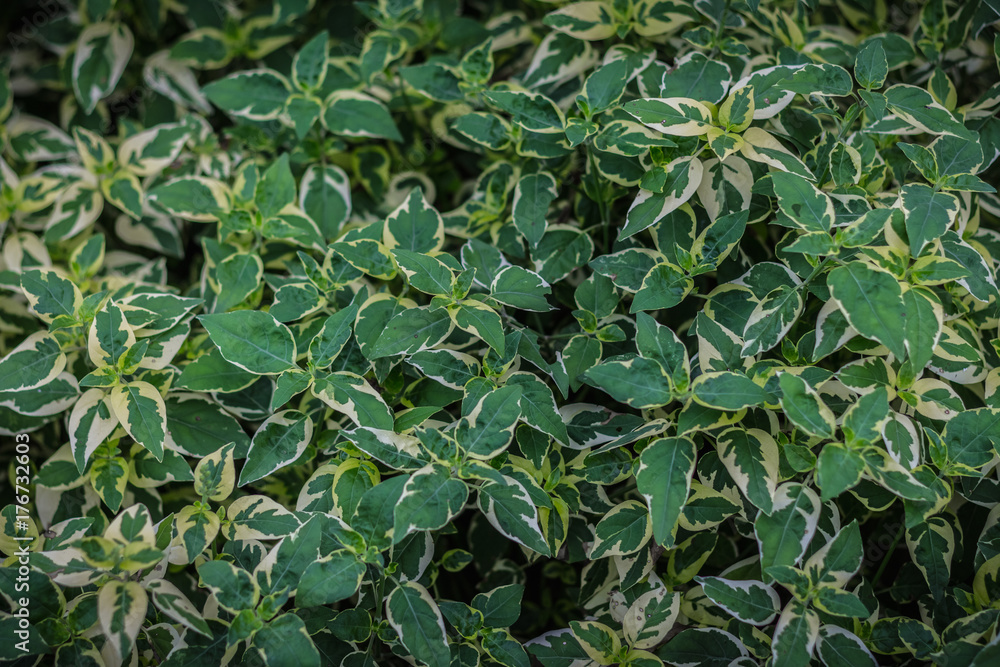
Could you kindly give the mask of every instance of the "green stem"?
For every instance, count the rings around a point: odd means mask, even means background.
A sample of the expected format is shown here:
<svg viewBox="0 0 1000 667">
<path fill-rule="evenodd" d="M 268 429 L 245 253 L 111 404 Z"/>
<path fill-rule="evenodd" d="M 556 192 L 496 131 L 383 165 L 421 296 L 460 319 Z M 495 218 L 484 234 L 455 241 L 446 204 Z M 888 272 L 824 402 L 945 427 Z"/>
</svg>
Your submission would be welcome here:
<svg viewBox="0 0 1000 667">
<path fill-rule="evenodd" d="M 831 255 L 825 258 L 815 267 L 811 273 L 803 282 L 803 287 L 807 286 L 813 280 L 817 277 L 826 266 L 835 256 Z"/>
<path fill-rule="evenodd" d="M 731 0 L 726 0 L 722 13 L 720 15 L 715 35 L 713 41 L 713 49 L 710 58 L 714 58 L 720 50 L 718 44 L 722 36 L 728 14 L 730 10 Z"/>
<path fill-rule="evenodd" d="M 878 582 L 889 562 L 890 557 L 895 550 L 903 534 L 905 527 L 901 525 L 891 545 L 886 553 L 884 554 L 882 562 L 871 581 L 873 589 L 876 582 Z"/>
<path fill-rule="evenodd" d="M 829 175 L 830 169 L 829 161 L 824 167 L 821 175 L 817 182 L 817 186 L 821 188 Z M 849 128 L 847 124 L 842 122 L 837 136 L 834 143 L 839 143 Z M 860 117 L 860 113 L 867 105 L 863 99 L 858 99 L 858 103 L 860 106 L 858 118 Z M 856 116 L 855 121 L 858 120 Z"/>
<path fill-rule="evenodd" d="M 406 94 L 404 82 L 399 72 L 398 67 L 394 68 L 394 77 L 396 84 L 397 90 L 402 98 L 409 118 L 414 127 L 418 125 L 415 113 L 408 95 Z"/>
</svg>

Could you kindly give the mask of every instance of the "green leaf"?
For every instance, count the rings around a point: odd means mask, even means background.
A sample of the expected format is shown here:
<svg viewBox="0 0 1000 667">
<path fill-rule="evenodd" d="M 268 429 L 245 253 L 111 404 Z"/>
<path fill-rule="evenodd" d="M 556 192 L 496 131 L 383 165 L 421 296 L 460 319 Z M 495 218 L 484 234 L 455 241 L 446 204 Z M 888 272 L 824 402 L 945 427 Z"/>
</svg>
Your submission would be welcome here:
<svg viewBox="0 0 1000 667">
<path fill-rule="evenodd" d="M 804 554 L 815 532 L 820 512 L 820 500 L 810 488 L 801 484 L 789 482 L 779 487 L 775 494 L 773 509 L 769 515 L 761 513 L 755 520 L 754 529 L 761 555 L 761 567 L 764 572 L 773 565 L 795 565 Z"/>
<path fill-rule="evenodd" d="M 547 299 L 550 289 L 549 284 L 536 273 L 518 266 L 508 266 L 498 272 L 490 285 L 491 297 L 504 304 L 520 309 L 545 312 L 551 309 Z"/>
<path fill-rule="evenodd" d="M 778 621 L 772 642 L 773 660 L 774 667 L 792 667 L 796 665 L 808 664 L 818 637 L 820 622 L 818 615 L 798 602 L 793 600 L 784 609 Z"/>
<path fill-rule="evenodd" d="M 67 359 L 56 339 L 46 332 L 37 332 L 32 334 L 0 360 L 0 392 L 24 392 L 44 386 L 55 380 L 66 367 Z"/>
<path fill-rule="evenodd" d="M 82 108 L 84 115 L 93 112 L 99 101 L 113 92 L 122 76 L 132 54 L 134 45 L 134 37 L 128 26 L 122 23 L 97 22 L 86 26 L 78 37 L 72 61 L 71 76 L 73 91 Z"/>
<path fill-rule="evenodd" d="M 328 66 L 328 45 L 329 35 L 325 30 L 317 34 L 299 50 L 293 61 L 292 68 L 292 76 L 297 86 L 306 91 L 316 89 L 322 85 L 326 77 Z"/>
<path fill-rule="evenodd" d="M 565 125 L 565 116 L 552 100 L 542 94 L 524 91 L 495 90 L 482 94 L 486 101 L 495 108 L 511 115 L 512 122 L 527 131 L 541 133 L 557 133 L 562 132 Z"/>
<path fill-rule="evenodd" d="M 455 324 L 461 329 L 479 338 L 485 342 L 498 353 L 502 354 L 505 348 L 505 340 L 502 321 L 499 314 L 484 304 L 473 301 L 467 301 L 451 311 L 451 316 Z"/>
<path fill-rule="evenodd" d="M 822 491 L 822 500 L 826 501 L 838 496 L 858 483 L 864 470 L 864 461 L 857 452 L 837 443 L 829 443 L 824 446 L 818 458 L 817 465 L 817 480 Z"/>
<path fill-rule="evenodd" d="M 341 549 L 333 552 L 322 559 L 307 566 L 298 585 L 295 599 L 298 606 L 309 607 L 331 604 L 350 597 L 359 589 L 366 568 L 359 558 L 345 549 Z"/>
<path fill-rule="evenodd" d="M 630 207 L 626 217 L 626 222 L 619 234 L 620 239 L 628 238 L 662 220 L 669 214 L 679 208 L 694 195 L 702 180 L 703 167 L 701 162 L 690 157 L 680 157 L 662 167 L 655 180 L 655 191 L 642 188 Z M 643 188 L 654 188 L 654 183 L 643 180 Z"/>
<path fill-rule="evenodd" d="M 148 590 L 151 594 L 154 606 L 168 617 L 184 626 L 205 637 L 212 637 L 210 628 L 197 609 L 185 595 L 173 584 L 164 579 L 149 582 Z"/>
<path fill-rule="evenodd" d="M 521 584 L 509 584 L 494 588 L 488 592 L 475 595 L 471 602 L 471 606 L 482 613 L 484 625 L 493 628 L 506 628 L 515 624 L 521 615 L 522 599 L 526 587 Z"/>
<path fill-rule="evenodd" d="M 839 531 L 830 541 L 811 556 L 804 567 L 811 580 L 819 584 L 829 584 L 844 586 L 862 565 L 864 556 L 862 538 L 856 519 Z"/>
<path fill-rule="evenodd" d="M 461 391 L 471 378 L 478 377 L 481 369 L 479 361 L 469 355 L 446 349 L 420 351 L 410 356 L 407 361 L 418 369 L 426 376 L 452 389 Z"/>
<path fill-rule="evenodd" d="M 695 467 L 697 447 L 689 438 L 675 437 L 654 440 L 643 451 L 635 474 L 638 490 L 644 497 L 648 505 L 653 534 L 657 543 L 667 548 L 674 547 L 678 523 L 690 488 Z"/>
<path fill-rule="evenodd" d="M 360 271 L 375 278 L 382 280 L 391 280 L 396 274 L 396 265 L 388 249 L 381 242 L 368 238 L 362 238 L 351 241 L 340 241 L 330 245 L 329 249 L 341 257 L 349 264 Z"/>
<path fill-rule="evenodd" d="M 386 219 L 382 240 L 386 247 L 390 249 L 400 248 L 418 253 L 431 253 L 440 249 L 444 241 L 444 228 L 442 218 L 435 208 L 427 201 L 421 188 L 417 187 L 411 190 L 408 196 Z"/>
<path fill-rule="evenodd" d="M 777 171 L 770 174 L 775 192 L 778 198 L 780 210 L 805 231 L 817 232 L 815 231 L 829 232 L 834 222 L 835 214 L 831 198 L 799 175 Z"/>
<path fill-rule="evenodd" d="M 110 395 L 110 404 L 118 420 L 132 438 L 150 452 L 158 461 L 162 460 L 164 451 L 164 442 L 167 430 L 167 417 L 165 404 L 159 392 L 152 384 L 142 381 L 133 381 L 115 388 Z"/>
<path fill-rule="evenodd" d="M 741 354 L 745 356 L 756 355 L 773 348 L 784 339 L 803 311 L 804 302 L 798 286 L 781 285 L 769 292 L 754 307 L 747 320 L 743 336 L 745 341 Z"/>
<path fill-rule="evenodd" d="M 257 311 L 238 311 L 234 312 L 198 316 L 201 322 L 225 359 L 232 364 L 249 372 L 260 375 L 277 374 L 294 366 L 296 355 L 296 344 L 290 330 L 268 313 Z"/>
<path fill-rule="evenodd" d="M 754 94 L 753 86 L 733 90 L 719 109 L 719 122 L 722 127 L 726 128 L 727 132 L 733 132 L 738 133 L 744 131 L 752 122 L 755 109 Z"/>
<path fill-rule="evenodd" d="M 672 308 L 680 303 L 690 291 L 693 286 L 693 280 L 677 267 L 667 262 L 660 262 L 651 268 L 644 278 L 640 287 L 633 300 L 630 312 L 635 313 L 642 311 Z"/>
<path fill-rule="evenodd" d="M 309 348 L 309 359 L 316 367 L 321 369 L 329 367 L 345 347 L 353 333 L 352 328 L 358 312 L 358 305 L 353 304 L 336 312 L 325 320 L 323 326 L 311 342 Z"/>
<path fill-rule="evenodd" d="M 591 560 L 612 556 L 626 556 L 636 552 L 647 544 L 652 534 L 652 529 L 649 511 L 645 505 L 635 500 L 630 500 L 620 504 L 610 511 L 600 520 L 595 528 L 595 537 L 589 556 Z"/>
<path fill-rule="evenodd" d="M 1000 451 L 1000 410 L 989 408 L 981 408 L 961 412 L 948 421 L 942 434 L 947 450 L 949 460 L 971 468 L 979 468 L 993 459 L 995 452 Z"/>
<path fill-rule="evenodd" d="M 410 654 L 422 663 L 432 666 L 450 664 L 450 654 L 443 619 L 437 605 L 426 589 L 416 582 L 404 582 L 397 586 L 388 596 L 385 601 L 387 620 L 399 636 L 400 641 Z"/>
<path fill-rule="evenodd" d="M 409 534 L 415 531 L 425 531 L 438 530 L 450 522 L 462 511 L 468 498 L 468 490 L 465 483 L 460 480 L 451 478 L 448 470 L 441 466 L 429 465 L 413 474 L 407 482 L 399 499 L 394 516 L 393 542 L 398 543 Z"/>
<path fill-rule="evenodd" d="M 721 410 L 736 410 L 766 403 L 773 403 L 776 399 L 772 394 L 745 375 L 740 373 L 724 371 L 704 374 L 695 379 L 692 385 L 693 399 L 703 406 Z"/>
<path fill-rule="evenodd" d="M 522 387 L 514 384 L 488 392 L 480 398 L 471 411 L 461 419 L 455 431 L 455 436 L 463 450 L 473 457 L 488 460 L 502 452 L 510 443 L 513 436 L 513 429 L 522 413 L 521 405 Z"/>
<path fill-rule="evenodd" d="M 231 115 L 254 121 L 262 121 L 277 118 L 283 110 L 287 99 L 291 93 L 291 87 L 283 76 L 271 69 L 257 69 L 238 72 L 211 83 L 204 88 L 204 93 L 213 104 Z"/>
<path fill-rule="evenodd" d="M 383 138 L 398 142 L 404 141 L 388 109 L 379 101 L 364 93 L 352 90 L 336 90 L 325 99 L 325 111 L 322 117 L 323 124 L 331 133 L 354 138 Z"/>
<path fill-rule="evenodd" d="M 933 98 L 929 92 L 916 86 L 905 84 L 897 84 L 888 88 L 884 93 L 888 108 L 900 118 L 922 131 L 934 134 L 949 134 L 964 139 L 974 139 L 974 135 L 950 112 Z"/>
<path fill-rule="evenodd" d="M 566 225 L 550 225 L 544 237 L 532 254 L 535 269 L 540 276 L 550 284 L 560 281 L 574 270 L 589 261 L 593 253 L 594 245 L 590 236 L 573 227 Z"/>
<path fill-rule="evenodd" d="M 547 226 L 546 219 L 549 206 L 558 196 L 557 182 L 553 176 L 546 172 L 540 172 L 522 177 L 515 186 L 512 208 L 512 215 L 514 223 L 518 230 L 527 240 L 530 247 L 535 248 L 544 236 Z"/>
<path fill-rule="evenodd" d="M 441 261 L 429 255 L 400 248 L 395 248 L 392 252 L 399 267 L 406 277 L 411 286 L 425 293 L 433 295 L 450 295 L 454 276 L 450 268 Z"/>
<path fill-rule="evenodd" d="M 584 83 L 583 94 L 586 99 L 586 104 L 591 114 L 597 114 L 605 111 L 617 103 L 624 93 L 628 80 L 630 64 L 627 58 L 621 58 L 604 64 L 589 75 Z"/>
<path fill-rule="evenodd" d="M 604 391 L 616 400 L 636 408 L 652 408 L 666 405 L 673 400 L 669 378 L 661 365 L 654 360 L 640 357 L 623 361 L 606 361 L 591 368 L 582 374 L 584 381 Z"/>
<path fill-rule="evenodd" d="M 730 633 L 717 628 L 690 628 L 682 631 L 674 637 L 663 647 L 657 651 L 658 657 L 671 664 L 697 664 L 709 667 L 720 667 L 731 664 L 741 658 L 748 657 L 748 652 L 741 641 Z"/>
<path fill-rule="evenodd" d="M 460 87 L 461 80 L 455 69 L 440 63 L 425 63 L 400 68 L 400 74 L 405 82 L 424 95 L 436 101 L 443 102 L 451 102 L 464 100 L 465 96 Z"/>
<path fill-rule="evenodd" d="M 853 262 L 835 269 L 827 277 L 832 296 L 852 327 L 862 336 L 884 344 L 899 360 L 906 356 L 905 339 L 903 327 L 905 308 L 899 283 L 891 274 L 859 262 Z"/>
<path fill-rule="evenodd" d="M 672 98 L 635 100 L 625 104 L 623 108 L 629 113 L 646 126 L 672 136 L 699 136 L 707 132 L 711 125 L 711 113 L 704 105 L 693 99 L 681 97 Z"/>
<path fill-rule="evenodd" d="M 956 536 L 950 523 L 944 517 L 934 516 L 906 528 L 906 543 L 914 564 L 923 576 L 935 599 L 941 599 L 951 577 L 951 568 L 956 549 Z"/>
<path fill-rule="evenodd" d="M 433 348 L 450 334 L 454 326 L 454 322 L 446 309 L 430 310 L 427 306 L 404 310 L 397 314 L 389 321 L 384 330 L 375 342 L 369 357 L 375 359 L 402 354 L 410 354 L 426 349 Z"/>
<path fill-rule="evenodd" d="M 215 310 L 219 312 L 224 312 L 238 305 L 253 293 L 258 287 L 263 274 L 263 263 L 258 255 L 252 254 L 237 253 L 225 259 L 215 269 L 215 280 L 218 286 Z"/>
<path fill-rule="evenodd" d="M 135 174 L 122 170 L 101 182 L 101 188 L 106 200 L 135 220 L 140 220 L 143 216 L 144 193 L 141 185 Z"/>
<path fill-rule="evenodd" d="M 621 650 L 621 642 L 616 633 L 609 627 L 601 623 L 593 621 L 571 621 L 570 625 L 576 640 L 584 650 L 590 659 L 600 665 L 610 665 L 615 664 L 617 656 Z"/>
<path fill-rule="evenodd" d="M 543 20 L 544 24 L 557 30 L 565 32 L 577 39 L 592 40 L 601 40 L 612 36 L 615 31 L 615 22 L 610 6 L 597 2 L 575 2 L 547 14 Z"/>
<path fill-rule="evenodd" d="M 91 325 L 88 340 L 88 350 L 91 361 L 98 367 L 107 366 L 116 367 L 120 359 L 136 342 L 136 337 L 132 328 L 127 321 L 122 310 L 114 301 L 109 299 L 95 315 Z"/>
<path fill-rule="evenodd" d="M 323 377 L 317 377 L 313 391 L 321 400 L 335 410 L 346 415 L 358 426 L 392 431 L 394 421 L 392 413 L 378 392 L 362 377 L 349 372 L 336 372 Z"/>
<path fill-rule="evenodd" d="M 283 154 L 280 158 L 271 165 L 263 175 L 258 184 L 254 196 L 254 202 L 263 217 L 268 218 L 276 216 L 282 209 L 296 201 L 296 189 L 295 182 L 290 169 L 287 154 Z"/>
<path fill-rule="evenodd" d="M 229 443 L 207 457 L 201 459 L 196 466 L 194 476 L 194 487 L 195 493 L 207 498 L 218 501 L 225 500 L 234 490 L 236 478 L 235 471 L 234 450 L 236 445 Z"/>
<path fill-rule="evenodd" d="M 176 177 L 148 191 L 148 199 L 169 213 L 185 219 L 200 222 L 209 222 L 217 220 L 221 214 L 230 210 L 232 195 L 228 188 L 219 180 L 198 176 Z"/>
<path fill-rule="evenodd" d="M 513 478 L 505 477 L 503 485 L 497 482 L 487 482 L 480 487 L 478 505 L 491 525 L 500 533 L 510 539 L 521 544 L 534 551 L 547 556 L 551 552 L 538 523 L 536 507 L 524 486 Z"/>
<path fill-rule="evenodd" d="M 827 439 L 832 438 L 836 429 L 835 418 L 833 413 L 822 400 L 817 392 L 803 378 L 787 373 L 782 373 L 779 377 L 779 383 L 782 393 L 780 401 L 781 407 L 785 414 L 797 427 L 814 436 Z"/>
<path fill-rule="evenodd" d="M 113 580 L 102 586 L 98 595 L 97 614 L 101 628 L 118 655 L 128 656 L 132 651 L 135 639 L 145 618 L 148 602 L 147 593 L 138 582 Z"/>
<path fill-rule="evenodd" d="M 931 188 L 922 184 L 908 184 L 900 192 L 900 201 L 905 214 L 906 231 L 910 246 L 910 254 L 916 258 L 928 244 L 940 238 L 954 221 L 959 209 L 958 202 L 954 195 L 942 192 L 936 192 Z"/>
<path fill-rule="evenodd" d="M 20 284 L 32 310 L 45 321 L 50 323 L 59 316 L 65 316 L 74 317 L 83 302 L 83 297 L 78 287 L 71 281 L 58 275 L 55 271 L 35 268 L 23 270 L 20 277 Z"/>
<path fill-rule="evenodd" d="M 780 601 L 777 594 L 772 587 L 757 581 L 744 581 L 732 580 L 716 577 L 695 577 L 702 586 L 704 593 L 710 600 L 740 621 L 754 625 L 761 626 L 770 624 L 779 612 Z"/>
<path fill-rule="evenodd" d="M 843 617 L 863 619 L 870 616 L 870 611 L 855 594 L 832 587 L 819 587 L 813 603 L 816 608 L 827 613 Z"/>
<path fill-rule="evenodd" d="M 858 399 L 844 414 L 842 428 L 846 437 L 848 444 L 861 443 L 870 444 L 876 441 L 880 436 L 882 429 L 889 417 L 889 410 L 888 389 L 884 387 L 876 387 L 875 389 L 862 395 Z"/>
<path fill-rule="evenodd" d="M 289 667 L 318 667 L 321 663 L 320 654 L 308 633 L 305 623 L 294 613 L 285 613 L 270 621 L 254 634 L 252 646 L 256 648 L 265 664 Z"/>
<path fill-rule="evenodd" d="M 874 667 L 878 664 L 871 652 L 861 639 L 843 628 L 832 625 L 825 625 L 820 628 L 819 637 L 816 648 L 817 653 L 824 664 L 830 667 Z"/>
<path fill-rule="evenodd" d="M 726 430 L 717 437 L 717 447 L 719 458 L 733 480 L 750 502 L 765 514 L 771 514 L 774 508 L 774 500 L 779 477 L 779 453 L 777 444 L 769 434 L 759 429 L 744 429 L 736 427 Z"/>
<path fill-rule="evenodd" d="M 293 410 L 284 410 L 269 417 L 258 429 L 252 439 L 246 462 L 241 470 L 238 486 L 243 486 L 259 480 L 273 473 L 296 460 L 302 455 L 312 436 L 313 424 L 310 418 L 304 413 Z"/>
<path fill-rule="evenodd" d="M 299 186 L 299 207 L 317 224 L 327 241 L 336 238 L 352 212 L 352 201 L 349 176 L 337 165 L 312 165 L 303 173 Z"/>
<path fill-rule="evenodd" d="M 245 456 L 250 443 L 250 439 L 238 421 L 214 402 L 205 397 L 192 393 L 178 393 L 169 395 L 165 402 L 167 413 L 167 448 L 178 450 L 189 456 L 200 457 L 208 456 L 223 446 L 233 442 L 236 446 L 235 457 L 240 458 Z"/>
<path fill-rule="evenodd" d="M 686 348 L 669 327 L 659 324 L 656 320 L 646 313 L 638 313 L 636 319 L 636 346 L 641 356 L 658 362 L 667 372 L 673 384 L 679 388 L 686 388 L 690 375 L 690 364 Z"/>
<path fill-rule="evenodd" d="M 854 71 L 856 80 L 862 87 L 870 90 L 881 88 L 888 74 L 888 64 L 885 51 L 880 41 L 872 40 L 865 43 L 857 52 Z"/>
<path fill-rule="evenodd" d="M 560 413 L 552 390 L 536 376 L 530 373 L 522 372 L 514 372 L 507 377 L 506 387 L 518 386 L 521 390 L 519 403 L 521 411 L 520 419 L 531 426 L 561 443 L 566 444 L 570 442 L 566 426 Z"/>
</svg>

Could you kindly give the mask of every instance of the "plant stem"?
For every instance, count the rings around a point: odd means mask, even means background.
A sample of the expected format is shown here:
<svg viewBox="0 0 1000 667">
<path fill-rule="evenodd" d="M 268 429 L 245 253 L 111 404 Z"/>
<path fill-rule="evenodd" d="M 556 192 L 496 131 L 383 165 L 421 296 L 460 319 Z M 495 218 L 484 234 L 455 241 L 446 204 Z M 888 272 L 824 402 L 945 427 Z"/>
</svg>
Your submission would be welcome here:
<svg viewBox="0 0 1000 667">
<path fill-rule="evenodd" d="M 886 553 L 883 557 L 883 559 L 871 582 L 874 590 L 874 585 L 880 578 L 888 564 L 890 556 L 895 550 L 902 536 L 906 526 L 900 526 L 900 527 L 891 545 Z"/>
</svg>

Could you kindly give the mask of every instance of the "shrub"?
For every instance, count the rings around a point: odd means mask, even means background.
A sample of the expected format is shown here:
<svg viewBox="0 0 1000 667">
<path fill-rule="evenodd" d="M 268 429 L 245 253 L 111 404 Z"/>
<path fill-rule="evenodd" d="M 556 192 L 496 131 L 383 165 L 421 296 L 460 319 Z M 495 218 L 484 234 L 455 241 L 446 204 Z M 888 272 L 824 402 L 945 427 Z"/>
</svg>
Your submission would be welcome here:
<svg viewBox="0 0 1000 667">
<path fill-rule="evenodd" d="M 315 7 L 309 2 L 149 2 L 27 6 L 10 20 L 0 101 L 4 138 L 0 203 L 0 417 L 7 474 L 0 528 L 3 657 L 25 664 L 90 665 L 546 665 L 750 665 L 997 664 L 1000 573 L 1000 341 L 995 256 L 1000 255 L 993 163 L 1000 150 L 995 2 L 956 2 L 652 0 L 459 4 L 453 0 L 395 0 Z"/>
</svg>

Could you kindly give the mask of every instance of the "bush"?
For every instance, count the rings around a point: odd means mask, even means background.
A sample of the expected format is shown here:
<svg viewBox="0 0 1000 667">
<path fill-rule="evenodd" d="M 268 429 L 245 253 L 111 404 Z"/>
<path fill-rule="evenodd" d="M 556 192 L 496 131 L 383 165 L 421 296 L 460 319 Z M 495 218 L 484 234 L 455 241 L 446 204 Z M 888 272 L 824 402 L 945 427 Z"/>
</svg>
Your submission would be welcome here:
<svg viewBox="0 0 1000 667">
<path fill-rule="evenodd" d="M 9 13 L 0 114 L 5 123 L 0 204 L 0 418 L 7 475 L 0 524 L 3 659 L 45 665 L 511 665 L 751 665 L 998 664 L 1000 601 L 1000 363 L 996 170 L 1000 133 L 995 2 L 628 0 L 544 3 L 389 0 L 313 7 L 311 2 L 82 2 L 70 12 L 50 1 Z"/>
</svg>

